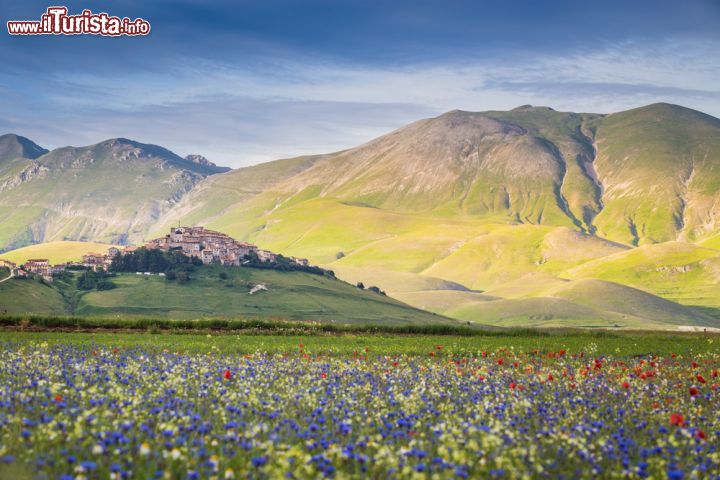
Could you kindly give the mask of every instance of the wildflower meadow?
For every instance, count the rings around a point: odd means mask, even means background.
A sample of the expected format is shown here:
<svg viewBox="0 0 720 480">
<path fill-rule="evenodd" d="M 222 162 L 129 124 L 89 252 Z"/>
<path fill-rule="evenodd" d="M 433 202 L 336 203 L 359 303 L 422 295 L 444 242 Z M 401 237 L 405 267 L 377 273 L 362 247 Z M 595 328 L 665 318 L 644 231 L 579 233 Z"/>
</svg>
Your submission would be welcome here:
<svg viewBox="0 0 720 480">
<path fill-rule="evenodd" d="M 4 341 L 0 369 L 0 477 L 61 479 L 335 478 L 651 478 L 696 479 L 720 478 L 720 355 L 715 352 L 628 355 L 601 353 L 590 341 L 585 348 L 548 350 L 503 347 L 460 354 L 447 351 L 440 339 L 422 354 L 378 354 L 368 347 L 329 356 L 297 342 L 282 352 L 228 353 L 216 351 L 179 352 L 168 348 Z"/>
</svg>

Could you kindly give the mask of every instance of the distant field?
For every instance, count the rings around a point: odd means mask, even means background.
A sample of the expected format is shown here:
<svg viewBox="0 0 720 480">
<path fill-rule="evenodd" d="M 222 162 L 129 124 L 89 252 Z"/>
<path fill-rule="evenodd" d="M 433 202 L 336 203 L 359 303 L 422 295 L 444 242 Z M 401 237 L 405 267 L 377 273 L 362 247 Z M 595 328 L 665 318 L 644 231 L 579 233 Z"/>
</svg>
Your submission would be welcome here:
<svg viewBox="0 0 720 480">
<path fill-rule="evenodd" d="M 356 352 L 361 355 L 428 355 L 430 351 L 442 356 L 463 355 L 480 355 L 484 351 L 489 352 L 509 348 L 516 352 L 551 351 L 565 349 L 570 352 L 591 351 L 598 355 L 698 354 L 708 352 L 720 353 L 720 335 L 692 333 L 674 334 L 665 334 L 634 332 L 623 333 L 564 331 L 550 332 L 526 331 L 470 336 L 442 335 L 377 335 L 359 334 L 331 335 L 293 335 L 291 331 L 284 335 L 202 334 L 92 333 L 0 331 L 0 342 L 46 342 L 50 344 L 68 344 L 125 348 L 140 347 L 192 352 L 252 353 L 258 352 L 277 353 L 296 351 L 300 348 L 311 354 L 334 355 L 352 355 Z"/>
<path fill-rule="evenodd" d="M 83 254 L 90 253 L 105 253 L 113 245 L 91 242 L 67 241 L 57 241 L 27 246 L 4 253 L 0 253 L 0 258 L 9 260 L 16 263 L 20 264 L 32 258 L 48 258 L 51 264 L 61 263 L 71 261 L 78 261 L 82 259 Z"/>
</svg>

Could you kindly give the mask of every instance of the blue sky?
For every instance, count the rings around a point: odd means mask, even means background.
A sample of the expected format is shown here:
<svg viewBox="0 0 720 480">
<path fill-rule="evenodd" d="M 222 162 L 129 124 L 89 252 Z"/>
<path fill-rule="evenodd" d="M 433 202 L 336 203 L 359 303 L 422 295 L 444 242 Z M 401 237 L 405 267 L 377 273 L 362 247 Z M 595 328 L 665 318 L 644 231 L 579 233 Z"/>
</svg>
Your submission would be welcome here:
<svg viewBox="0 0 720 480">
<path fill-rule="evenodd" d="M 180 154 L 199 153 L 220 164 L 237 167 L 282 157 L 332 151 L 354 146 L 409 122 L 457 108 L 467 110 L 509 109 L 522 104 L 547 105 L 559 110 L 607 113 L 659 101 L 678 103 L 720 117 L 720 3 L 716 0 L 654 1 L 636 0 L 591 2 L 535 0 L 459 1 L 358 1 L 338 0 L 316 1 L 99 1 L 65 2 L 72 14 L 87 8 L 129 18 L 143 17 L 152 24 L 152 34 L 143 38 L 80 36 L 13 37 L 0 33 L 0 107 L 0 132 L 21 133 L 47 148 L 91 144 L 116 136 L 166 146 Z M 27 0 L 1 8 L 2 21 L 38 19 L 50 4 Z"/>
</svg>

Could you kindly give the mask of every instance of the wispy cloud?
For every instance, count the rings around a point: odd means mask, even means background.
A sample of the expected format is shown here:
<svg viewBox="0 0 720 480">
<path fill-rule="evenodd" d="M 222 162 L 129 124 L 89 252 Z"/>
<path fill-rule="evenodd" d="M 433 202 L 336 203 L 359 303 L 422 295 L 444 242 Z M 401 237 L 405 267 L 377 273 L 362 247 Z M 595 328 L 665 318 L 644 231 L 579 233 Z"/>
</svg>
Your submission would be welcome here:
<svg viewBox="0 0 720 480">
<path fill-rule="evenodd" d="M 422 62 L 392 66 L 365 66 L 317 57 L 267 57 L 262 61 L 242 65 L 191 58 L 165 63 L 163 69 L 117 72 L 55 73 L 25 84 L 19 76 L 0 76 L 0 97 L 14 107 L 12 115 L 0 120 L 0 129 L 18 131 L 49 147 L 67 144 L 93 143 L 116 135 L 164 145 L 181 153 L 202 153 L 218 163 L 237 166 L 294 155 L 326 152 L 354 146 L 408 122 L 455 108 L 470 110 L 506 109 L 528 103 L 572 111 L 611 112 L 658 101 L 676 102 L 718 116 L 720 112 L 720 43 L 687 38 L 648 45 L 632 42 L 607 45 L 601 48 L 560 54 L 497 56 L 465 62 Z M 26 109 L 22 105 L 33 105 L 41 109 Z"/>
</svg>

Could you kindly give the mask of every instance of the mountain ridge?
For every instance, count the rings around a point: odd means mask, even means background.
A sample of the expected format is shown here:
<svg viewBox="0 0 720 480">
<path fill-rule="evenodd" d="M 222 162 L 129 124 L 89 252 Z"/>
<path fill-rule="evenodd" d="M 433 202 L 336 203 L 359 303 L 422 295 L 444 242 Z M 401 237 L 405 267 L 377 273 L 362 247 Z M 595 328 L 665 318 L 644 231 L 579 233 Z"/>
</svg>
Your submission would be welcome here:
<svg viewBox="0 0 720 480">
<path fill-rule="evenodd" d="M 93 145 L 78 147 L 66 146 L 49 151 L 29 148 L 32 159 L 16 155 L 23 152 L 13 145 L 13 139 L 25 137 L 3 136 L 8 147 L 0 167 L 0 218 L 4 227 L 0 232 L 0 250 L 48 240 L 100 240 L 112 243 L 123 243 L 141 240 L 148 225 L 157 219 L 205 177 L 227 171 L 226 167 L 218 167 L 209 161 L 197 162 L 183 158 L 162 147 L 122 138 L 108 139 Z M 26 138 L 21 144 L 36 145 Z"/>
<path fill-rule="evenodd" d="M 524 106 L 508 111 L 471 112 L 456 110 L 412 123 L 356 147 L 332 153 L 289 158 L 214 174 L 197 174 L 204 162 L 196 156 L 161 158 L 153 174 L 190 163 L 176 188 L 157 192 L 135 190 L 135 197 L 155 207 L 150 214 L 133 217 L 125 235 L 70 224 L 59 236 L 57 223 L 25 241 L 91 239 L 115 243 L 136 243 L 178 224 L 202 225 L 281 253 L 306 258 L 360 281 L 371 276 L 381 288 L 412 304 L 470 321 L 488 315 L 500 322 L 540 321 L 531 309 L 540 309 L 543 322 L 565 321 L 578 314 L 582 324 L 600 314 L 611 325 L 629 314 L 599 308 L 592 298 L 578 299 L 578 291 L 615 292 L 651 312 L 662 312 L 664 298 L 684 307 L 673 310 L 689 322 L 711 322 L 720 307 L 720 255 L 699 245 L 716 245 L 720 229 L 720 119 L 684 107 L 661 103 L 610 114 L 560 112 L 547 107 Z M 559 287 L 571 281 L 585 287 L 572 289 L 572 300 L 554 297 L 542 282 Z M 584 281 L 595 279 L 620 284 L 629 290 Z M 76 218 L 71 198 L 65 207 Z M 82 164 L 82 172 L 92 170 L 94 163 Z M 647 317 L 629 315 L 636 322 L 647 321 Z M 118 203 L 132 195 L 117 195 Z M 108 204 L 95 192 L 99 204 Z"/>
</svg>

